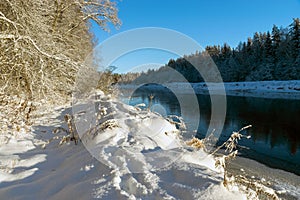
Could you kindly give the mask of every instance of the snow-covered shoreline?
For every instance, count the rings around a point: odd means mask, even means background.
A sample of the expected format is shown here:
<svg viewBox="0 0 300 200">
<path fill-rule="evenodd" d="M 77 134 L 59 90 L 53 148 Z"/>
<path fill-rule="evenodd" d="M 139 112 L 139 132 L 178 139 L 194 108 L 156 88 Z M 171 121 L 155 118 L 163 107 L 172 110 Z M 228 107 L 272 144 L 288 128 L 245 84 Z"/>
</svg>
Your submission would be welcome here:
<svg viewBox="0 0 300 200">
<path fill-rule="evenodd" d="M 214 83 L 203 83 L 205 82 L 197 83 L 191 83 L 191 84 L 184 82 L 175 82 L 162 84 L 175 92 L 182 93 L 191 94 L 191 92 L 195 92 L 197 94 L 218 94 L 222 94 L 222 90 L 225 88 L 226 95 L 231 96 L 240 96 L 251 97 L 266 98 L 289 99 L 300 99 L 300 80 L 295 80 L 291 81 L 268 81 L 246 82 L 236 82 Z M 138 86 L 129 84 L 127 85 L 120 85 L 119 87 L 122 89 L 128 89 L 135 88 Z M 153 85 L 147 85 L 154 89 L 160 87 Z M 188 89 L 191 85 L 194 91 Z M 209 90 L 208 86 L 209 84 Z"/>
<path fill-rule="evenodd" d="M 96 105 L 100 110 L 98 118 L 100 122 L 98 132 L 81 135 L 82 142 L 77 145 L 71 142 L 61 145 L 59 141 L 66 133 L 53 131 L 59 127 L 68 128 L 63 120 L 65 115 L 72 113 L 72 108 L 68 106 L 51 109 L 45 112 L 46 108 L 41 110 L 44 114 L 39 115 L 32 128 L 29 132 L 24 131 L 20 133 L 15 131 L 7 135 L 1 135 L 0 151 L 0 195 L 1 199 L 88 199 L 100 198 L 105 199 L 175 199 L 182 198 L 197 199 L 201 198 L 219 200 L 226 198 L 235 200 L 246 199 L 246 195 L 237 189 L 229 191 L 222 185 L 223 171 L 216 168 L 214 158 L 201 150 L 197 151 L 185 150 L 184 144 L 177 135 L 175 125 L 167 121 L 159 115 L 130 106 L 103 96 L 98 98 Z M 84 111 L 88 112 L 89 106 L 79 106 L 78 114 L 85 120 Z M 171 158 L 176 158 L 160 168 L 160 164 Z M 91 107 L 96 106 L 92 100 Z M 96 151 L 94 155 L 91 151 Z M 97 159 L 96 154 L 100 155 Z"/>
<path fill-rule="evenodd" d="M 293 173 L 278 169 L 275 169 L 267 166 L 254 160 L 240 156 L 239 155 L 236 159 L 230 162 L 228 171 L 236 176 L 243 175 L 249 178 L 258 182 L 267 183 L 272 189 L 276 190 L 279 195 L 281 199 L 295 199 L 299 198 L 300 194 L 300 187 L 299 176 Z"/>
<path fill-rule="evenodd" d="M 22 130 L 0 135 L 0 197 L 4 199 L 47 199 L 92 199 L 96 198 L 107 199 L 150 199 L 154 198 L 165 199 L 203 199 L 220 200 L 225 198 L 235 200 L 246 199 L 246 194 L 236 187 L 229 191 L 222 185 L 224 171 L 215 167 L 215 158 L 201 150 L 193 150 L 183 141 L 174 125 L 157 114 L 121 103 L 114 99 L 107 97 L 101 92 L 86 104 L 81 101 L 71 107 L 67 105 L 54 108 L 46 107 L 37 112 L 37 117 L 30 131 Z M 54 130 L 59 127 L 67 129 L 67 124 L 63 121 L 65 114 L 78 114 L 83 121 L 88 120 L 90 115 L 88 111 L 90 107 L 99 109 L 97 117 L 100 121 L 96 132 L 82 133 L 81 140 L 77 146 L 72 141 L 60 146 L 59 141 L 66 134 L 63 132 L 55 132 Z M 280 172 L 279 178 L 269 179 L 274 182 L 275 189 L 287 196 L 299 195 L 299 189 L 294 189 L 295 183 L 280 182 L 280 178 L 290 173 Z M 255 170 L 257 164 L 253 161 L 240 158 L 235 167 L 235 171 L 245 170 Z M 256 171 L 255 177 L 267 179 L 269 173 L 279 173 L 275 170 L 264 166 L 263 176 Z M 296 181 L 298 176 L 290 174 Z M 252 163 L 248 169 L 248 163 Z"/>
<path fill-rule="evenodd" d="M 269 81 L 247 82 L 228 82 L 224 83 L 225 88 L 227 96 L 244 96 L 264 98 L 268 98 L 291 99 L 300 99 L 300 80 L 294 81 Z M 198 94 L 205 88 L 205 83 L 195 83 L 191 84 Z M 217 90 L 216 91 L 220 88 L 220 84 L 211 84 L 211 91 Z"/>
</svg>

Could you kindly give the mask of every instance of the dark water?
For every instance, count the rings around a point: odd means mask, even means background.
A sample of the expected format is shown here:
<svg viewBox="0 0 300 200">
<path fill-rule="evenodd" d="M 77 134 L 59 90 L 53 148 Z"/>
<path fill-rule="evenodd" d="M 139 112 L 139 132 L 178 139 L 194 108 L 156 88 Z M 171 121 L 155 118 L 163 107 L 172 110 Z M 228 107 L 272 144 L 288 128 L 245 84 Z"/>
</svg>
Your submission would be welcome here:
<svg viewBox="0 0 300 200">
<path fill-rule="evenodd" d="M 227 96 L 227 111 L 223 130 L 218 142 L 218 145 L 227 140 L 233 131 L 237 131 L 244 126 L 251 124 L 253 127 L 243 132 L 246 135 L 251 135 L 251 139 L 243 139 L 239 141 L 239 151 L 241 155 L 258 161 L 272 167 L 282 169 L 300 175 L 300 100 L 270 99 L 247 97 L 239 97 Z M 201 138 L 205 137 L 210 122 L 211 114 L 211 104 L 209 95 L 197 95 L 200 113 L 192 106 L 188 105 L 181 105 L 175 95 L 168 89 L 161 87 L 161 88 L 146 86 L 138 89 L 132 94 L 131 94 L 127 103 L 134 105 L 141 103 L 145 103 L 147 107 L 150 105 L 152 110 L 160 113 L 163 115 L 169 115 L 174 114 L 182 117 L 187 125 L 189 133 Z M 153 100 L 149 103 L 149 97 L 150 93 L 154 96 Z M 182 94 L 182 98 L 189 98 L 189 94 Z M 195 120 L 200 116 L 200 120 Z M 195 128 L 197 131 L 192 132 Z"/>
</svg>

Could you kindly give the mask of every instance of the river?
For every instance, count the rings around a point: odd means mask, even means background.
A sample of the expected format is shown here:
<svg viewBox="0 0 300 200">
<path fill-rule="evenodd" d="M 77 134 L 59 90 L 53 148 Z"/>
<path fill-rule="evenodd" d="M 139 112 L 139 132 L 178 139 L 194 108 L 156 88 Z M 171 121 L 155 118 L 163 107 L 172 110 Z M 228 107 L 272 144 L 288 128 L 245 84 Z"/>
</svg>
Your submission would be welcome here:
<svg viewBox="0 0 300 200">
<path fill-rule="evenodd" d="M 253 159 L 270 167 L 281 169 L 295 174 L 300 175 L 300 100 L 280 99 L 272 99 L 248 97 L 227 96 L 227 109 L 226 116 L 222 133 L 218 140 L 218 145 L 227 140 L 233 131 L 237 131 L 241 128 L 247 125 L 252 125 L 252 128 L 245 130 L 243 134 L 252 136 L 249 140 L 245 138 L 240 140 L 238 147 L 241 156 Z M 180 105 L 178 99 L 183 98 L 189 99 L 191 94 L 180 94 L 176 96 L 167 88 L 159 87 L 144 86 L 139 88 L 132 93 L 123 92 L 122 100 L 131 105 L 135 105 L 143 103 L 153 111 L 158 112 L 163 115 L 176 115 L 182 117 L 188 128 L 187 133 L 189 137 L 195 136 L 199 138 L 204 138 L 207 133 L 211 117 L 211 105 L 210 96 L 198 94 L 197 97 L 200 112 L 195 112 L 195 107 L 189 104 Z M 154 95 L 151 101 L 148 95 Z"/>
</svg>

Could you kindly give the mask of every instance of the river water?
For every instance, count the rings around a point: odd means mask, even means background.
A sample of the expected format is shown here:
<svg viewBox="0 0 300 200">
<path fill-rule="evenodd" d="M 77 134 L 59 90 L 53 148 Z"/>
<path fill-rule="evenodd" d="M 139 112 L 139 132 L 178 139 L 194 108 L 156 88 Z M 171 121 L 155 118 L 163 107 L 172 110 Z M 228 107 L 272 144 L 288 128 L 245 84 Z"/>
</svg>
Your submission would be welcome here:
<svg viewBox="0 0 300 200">
<path fill-rule="evenodd" d="M 243 135 L 251 135 L 250 139 L 240 139 L 238 148 L 241 156 L 253 159 L 270 167 L 281 169 L 300 175 L 300 100 L 278 99 L 271 99 L 248 97 L 227 96 L 227 111 L 223 130 L 221 135 L 218 140 L 218 145 L 227 140 L 233 131 L 237 131 L 241 128 L 247 125 L 252 125 L 252 128 L 243 131 Z M 190 137 L 195 136 L 202 139 L 207 134 L 208 128 L 211 118 L 211 103 L 209 95 L 197 95 L 199 109 L 195 109 L 194 105 L 185 104 L 181 106 L 178 100 L 179 95 L 183 95 L 179 98 L 189 98 L 191 94 L 178 94 L 174 95 L 168 88 L 158 87 L 144 86 L 139 88 L 132 93 L 124 93 L 123 100 L 131 105 L 136 105 L 142 103 L 146 103 L 146 108 L 150 107 L 152 111 L 158 112 L 163 115 L 176 115 L 182 117 L 188 128 L 187 133 Z M 153 99 L 148 98 L 153 94 Z M 194 112 L 198 110 L 201 112 Z"/>
</svg>

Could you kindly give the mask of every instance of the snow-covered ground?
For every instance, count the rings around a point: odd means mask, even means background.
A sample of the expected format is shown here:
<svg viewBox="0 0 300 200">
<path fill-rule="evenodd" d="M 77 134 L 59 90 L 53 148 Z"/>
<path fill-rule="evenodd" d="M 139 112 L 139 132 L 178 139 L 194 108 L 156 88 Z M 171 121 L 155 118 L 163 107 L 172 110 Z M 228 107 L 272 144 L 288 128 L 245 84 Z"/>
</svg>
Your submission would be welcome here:
<svg viewBox="0 0 300 200">
<path fill-rule="evenodd" d="M 222 94 L 222 88 L 225 87 L 226 95 L 233 96 L 244 96 L 266 98 L 293 99 L 300 99 L 300 80 L 295 80 L 291 81 L 268 81 L 246 82 L 228 82 L 220 84 L 218 83 L 203 83 L 205 82 L 197 83 L 177 82 L 162 84 L 178 93 L 189 93 L 194 92 L 198 94 L 208 94 L 208 92 L 211 94 Z M 136 85 L 126 84 L 128 85 L 119 85 L 119 89 L 129 89 L 136 88 Z M 152 88 L 158 87 L 159 89 L 159 85 L 155 86 L 156 85 L 148 85 Z M 193 92 L 190 88 L 191 85 L 194 90 Z"/>
<path fill-rule="evenodd" d="M 4 134 L 1 130 L 0 147 L 0 199 L 92 199 L 96 198 L 103 199 L 220 199 L 246 199 L 246 195 L 233 187 L 231 192 L 222 185 L 223 171 L 215 167 L 215 159 L 201 150 L 194 150 L 183 142 L 175 125 L 167 121 L 159 115 L 138 109 L 113 100 L 100 93 L 97 100 L 90 101 L 86 103 L 82 102 L 73 106 L 76 124 L 83 127 L 78 127 L 82 142 L 77 145 L 71 142 L 60 145 L 61 138 L 65 135 L 61 128 L 67 129 L 67 125 L 63 121 L 65 114 L 72 113 L 72 108 L 66 106 L 53 109 L 43 108 L 38 114 L 30 131 L 23 129 Z M 96 124 L 90 132 L 84 132 L 85 126 L 89 126 L 94 119 Z M 95 118 L 90 116 L 89 107 L 99 111 Z"/>
<path fill-rule="evenodd" d="M 293 81 L 268 81 L 246 82 L 228 82 L 224 83 L 226 94 L 230 96 L 247 96 L 254 97 L 269 98 L 292 99 L 300 99 L 300 80 L 295 80 Z M 214 94 L 215 92 L 217 95 L 221 88 L 222 84 L 212 83 L 207 84 L 205 83 L 191 83 L 193 88 L 198 94 L 207 93 L 208 90 L 207 85 L 211 86 L 210 87 L 210 93 Z M 187 83 L 171 83 L 167 85 L 171 88 L 177 88 L 179 89 Z"/>
<path fill-rule="evenodd" d="M 254 180 L 257 182 L 261 182 L 277 191 L 277 192 L 282 199 L 300 199 L 300 177 L 297 175 L 283 170 L 271 168 L 254 160 L 253 160 L 239 156 L 229 164 L 229 172 L 235 174 L 236 177 L 242 175 L 246 176 L 250 179 Z"/>
</svg>

